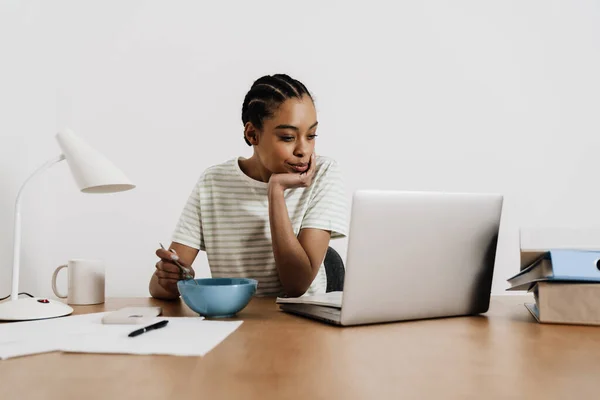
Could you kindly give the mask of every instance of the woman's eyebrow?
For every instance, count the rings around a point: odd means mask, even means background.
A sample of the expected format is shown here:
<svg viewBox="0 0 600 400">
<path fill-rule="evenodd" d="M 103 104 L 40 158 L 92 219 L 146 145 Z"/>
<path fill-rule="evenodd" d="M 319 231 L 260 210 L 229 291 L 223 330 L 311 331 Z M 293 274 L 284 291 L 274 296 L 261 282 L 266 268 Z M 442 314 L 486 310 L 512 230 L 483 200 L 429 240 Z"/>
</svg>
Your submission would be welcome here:
<svg viewBox="0 0 600 400">
<path fill-rule="evenodd" d="M 275 129 L 289 129 L 297 131 L 299 131 L 299 128 L 295 126 L 291 125 L 283 124 L 275 127 Z M 308 130 L 312 129 L 318 125 L 318 122 L 316 122 L 310 126 Z"/>
</svg>

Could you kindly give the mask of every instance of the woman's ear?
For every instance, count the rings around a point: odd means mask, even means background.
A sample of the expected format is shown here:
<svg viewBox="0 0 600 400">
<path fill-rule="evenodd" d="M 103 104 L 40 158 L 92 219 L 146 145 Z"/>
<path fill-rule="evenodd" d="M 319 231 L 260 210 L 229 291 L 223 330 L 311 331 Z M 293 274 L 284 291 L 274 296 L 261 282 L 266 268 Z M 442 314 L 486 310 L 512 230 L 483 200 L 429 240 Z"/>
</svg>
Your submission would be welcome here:
<svg viewBox="0 0 600 400">
<path fill-rule="evenodd" d="M 254 146 L 258 145 L 259 141 L 259 132 L 251 122 L 247 122 L 244 128 L 244 136 L 249 143 Z"/>
</svg>

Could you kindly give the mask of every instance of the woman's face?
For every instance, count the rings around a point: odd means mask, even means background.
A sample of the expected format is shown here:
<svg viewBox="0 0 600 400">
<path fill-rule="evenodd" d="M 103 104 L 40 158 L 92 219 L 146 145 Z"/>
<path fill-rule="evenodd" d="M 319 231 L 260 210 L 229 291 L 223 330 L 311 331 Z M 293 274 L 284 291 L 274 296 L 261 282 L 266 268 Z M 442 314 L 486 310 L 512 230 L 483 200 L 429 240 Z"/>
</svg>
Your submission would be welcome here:
<svg viewBox="0 0 600 400">
<path fill-rule="evenodd" d="M 263 121 L 263 127 L 258 133 L 258 144 L 254 146 L 256 152 L 264 167 L 272 173 L 302 173 L 308 169 L 311 156 L 314 152 L 317 124 L 316 110 L 312 99 L 305 94 L 301 99 L 295 98 L 289 99 L 280 105 L 272 117 Z"/>
</svg>

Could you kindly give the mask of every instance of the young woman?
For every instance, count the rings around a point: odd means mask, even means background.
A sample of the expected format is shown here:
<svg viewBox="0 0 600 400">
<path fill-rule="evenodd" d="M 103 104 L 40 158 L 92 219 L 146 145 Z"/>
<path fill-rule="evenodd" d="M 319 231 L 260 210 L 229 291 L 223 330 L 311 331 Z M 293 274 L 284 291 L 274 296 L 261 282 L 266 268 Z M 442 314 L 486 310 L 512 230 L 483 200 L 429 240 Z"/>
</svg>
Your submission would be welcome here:
<svg viewBox="0 0 600 400">
<path fill-rule="evenodd" d="M 242 108 L 245 142 L 254 149 L 251 158 L 239 157 L 209 168 L 201 175 L 188 199 L 175 230 L 169 251 L 159 248 L 155 254 L 160 258 L 150 282 L 150 292 L 153 297 L 164 299 L 179 298 L 176 282 L 182 278 L 173 259 L 190 269 L 199 251 L 206 251 L 212 277 L 251 277 L 258 281 L 256 296 L 297 296 L 325 292 L 326 278 L 323 262 L 331 238 L 344 237 L 347 233 L 347 204 L 338 166 L 334 160 L 314 154 L 318 122 L 312 96 L 302 83 L 284 74 L 261 77 L 255 81 L 245 97 Z"/>
</svg>

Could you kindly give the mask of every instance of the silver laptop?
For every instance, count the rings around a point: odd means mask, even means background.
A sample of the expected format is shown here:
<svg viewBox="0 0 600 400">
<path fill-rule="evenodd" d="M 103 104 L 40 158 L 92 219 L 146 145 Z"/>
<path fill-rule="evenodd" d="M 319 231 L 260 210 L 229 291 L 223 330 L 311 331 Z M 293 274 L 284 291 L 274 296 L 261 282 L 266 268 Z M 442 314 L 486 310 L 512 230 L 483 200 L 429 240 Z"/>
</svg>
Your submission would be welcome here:
<svg viewBox="0 0 600 400">
<path fill-rule="evenodd" d="M 385 191 L 361 190 L 354 193 L 352 205 L 344 286 L 344 292 L 329 293 L 316 299 L 315 304 L 279 303 L 280 308 L 284 311 L 342 326 L 480 314 L 488 310 L 503 201 L 503 195 L 456 193 Z"/>
</svg>

